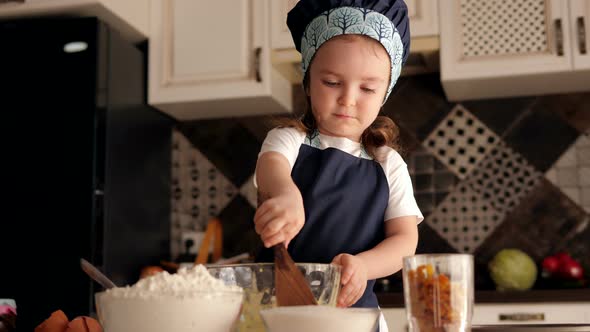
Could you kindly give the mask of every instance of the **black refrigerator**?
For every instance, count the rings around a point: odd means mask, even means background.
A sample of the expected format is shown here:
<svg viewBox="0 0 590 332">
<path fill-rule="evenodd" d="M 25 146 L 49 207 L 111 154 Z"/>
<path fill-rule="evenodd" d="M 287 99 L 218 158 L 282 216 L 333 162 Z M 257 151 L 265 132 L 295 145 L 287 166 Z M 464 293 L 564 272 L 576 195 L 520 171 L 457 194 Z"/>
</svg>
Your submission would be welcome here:
<svg viewBox="0 0 590 332">
<path fill-rule="evenodd" d="M 85 275 L 80 268 L 80 257 L 89 260 L 121 286 L 135 282 L 142 266 L 158 264 L 161 259 L 169 259 L 170 172 L 172 119 L 146 104 L 147 41 L 138 45 L 127 42 L 114 30 L 96 18 L 36 18 L 23 20 L 0 21 L 0 101 L 3 177 L 1 187 L 4 194 L 0 232 L 0 298 L 11 298 L 17 302 L 17 331 L 31 331 L 55 310 L 62 310 L 71 319 L 77 316 L 94 314 L 94 293 L 103 289 Z"/>
</svg>

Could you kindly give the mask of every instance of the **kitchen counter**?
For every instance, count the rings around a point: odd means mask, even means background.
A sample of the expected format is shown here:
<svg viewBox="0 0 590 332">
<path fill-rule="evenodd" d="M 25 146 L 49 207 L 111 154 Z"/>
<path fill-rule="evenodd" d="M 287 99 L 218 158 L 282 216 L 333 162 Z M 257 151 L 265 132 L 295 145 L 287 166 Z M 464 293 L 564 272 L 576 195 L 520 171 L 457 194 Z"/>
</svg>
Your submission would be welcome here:
<svg viewBox="0 0 590 332">
<path fill-rule="evenodd" d="M 519 292 L 478 291 L 475 292 L 475 303 L 520 303 L 524 302 L 529 303 L 571 302 L 590 302 L 590 288 L 585 288 L 581 289 L 563 289 L 541 290 L 534 290 Z M 395 308 L 404 307 L 404 302 L 403 293 L 377 293 L 379 303 L 382 308 Z"/>
</svg>

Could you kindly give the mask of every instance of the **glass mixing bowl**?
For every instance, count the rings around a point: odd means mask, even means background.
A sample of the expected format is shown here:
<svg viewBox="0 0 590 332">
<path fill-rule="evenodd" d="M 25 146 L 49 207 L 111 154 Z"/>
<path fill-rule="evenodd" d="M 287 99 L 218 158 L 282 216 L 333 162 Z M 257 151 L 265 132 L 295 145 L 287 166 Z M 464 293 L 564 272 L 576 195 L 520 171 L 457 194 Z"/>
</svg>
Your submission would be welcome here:
<svg viewBox="0 0 590 332">
<path fill-rule="evenodd" d="M 260 314 L 260 310 L 276 307 L 274 276 L 274 263 L 252 263 L 250 264 L 210 265 L 206 269 L 215 277 L 222 280 L 228 285 L 238 285 L 244 289 L 244 299 L 241 316 L 235 329 L 240 332 L 266 331 Z M 340 287 L 341 269 L 340 265 L 313 263 L 295 263 L 305 277 L 318 304 L 335 307 Z"/>
</svg>

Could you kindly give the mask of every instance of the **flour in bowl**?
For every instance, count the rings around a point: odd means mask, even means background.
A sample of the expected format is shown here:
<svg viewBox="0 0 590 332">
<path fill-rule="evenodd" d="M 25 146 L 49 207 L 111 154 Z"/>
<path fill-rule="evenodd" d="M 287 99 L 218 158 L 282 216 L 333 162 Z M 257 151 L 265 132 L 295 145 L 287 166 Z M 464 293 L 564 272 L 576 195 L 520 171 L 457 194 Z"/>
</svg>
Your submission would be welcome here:
<svg viewBox="0 0 590 332">
<path fill-rule="evenodd" d="M 222 281 L 213 277 L 203 265 L 197 265 L 191 268 L 182 268 L 176 273 L 161 272 L 141 280 L 132 286 L 120 287 L 107 290 L 96 295 L 97 313 L 101 324 L 105 332 L 126 332 L 130 331 L 157 332 L 165 331 L 186 332 L 200 331 L 223 332 L 229 331 L 239 316 L 243 299 L 243 290 L 240 286 L 226 285 Z"/>
<path fill-rule="evenodd" d="M 140 280 L 132 286 L 114 288 L 106 291 L 105 293 L 115 297 L 130 298 L 142 298 L 144 299 L 165 296 L 171 296 L 180 298 L 184 298 L 196 295 L 201 296 L 215 296 L 222 292 L 242 291 L 241 287 L 233 285 L 225 285 L 223 281 L 212 276 L 203 265 L 196 265 L 191 268 L 183 267 L 179 269 L 177 273 L 171 274 L 165 271 L 156 274 Z"/>
</svg>

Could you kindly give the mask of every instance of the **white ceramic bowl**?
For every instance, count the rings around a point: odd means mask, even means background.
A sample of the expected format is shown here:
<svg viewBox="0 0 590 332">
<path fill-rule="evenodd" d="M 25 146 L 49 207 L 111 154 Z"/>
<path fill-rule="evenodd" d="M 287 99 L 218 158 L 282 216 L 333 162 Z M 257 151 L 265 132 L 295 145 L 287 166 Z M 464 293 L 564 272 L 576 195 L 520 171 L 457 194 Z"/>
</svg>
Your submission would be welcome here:
<svg viewBox="0 0 590 332">
<path fill-rule="evenodd" d="M 269 309 L 261 310 L 261 315 L 268 332 L 297 332 L 301 331 L 312 332 L 339 331 L 337 332 L 373 332 L 377 330 L 380 314 L 379 308 L 341 308 L 326 306 L 292 306 L 290 307 L 277 307 Z"/>
<path fill-rule="evenodd" d="M 202 292 L 180 298 L 172 296 L 153 298 L 126 298 L 109 296 L 104 292 L 96 293 L 96 301 L 98 318 L 105 332 L 129 332 L 133 331 L 150 332 L 161 332 L 165 331 L 184 332 L 204 331 L 213 332 L 225 332 L 230 331 L 240 314 L 243 298 L 243 292 L 231 291 L 207 293 Z"/>
</svg>

